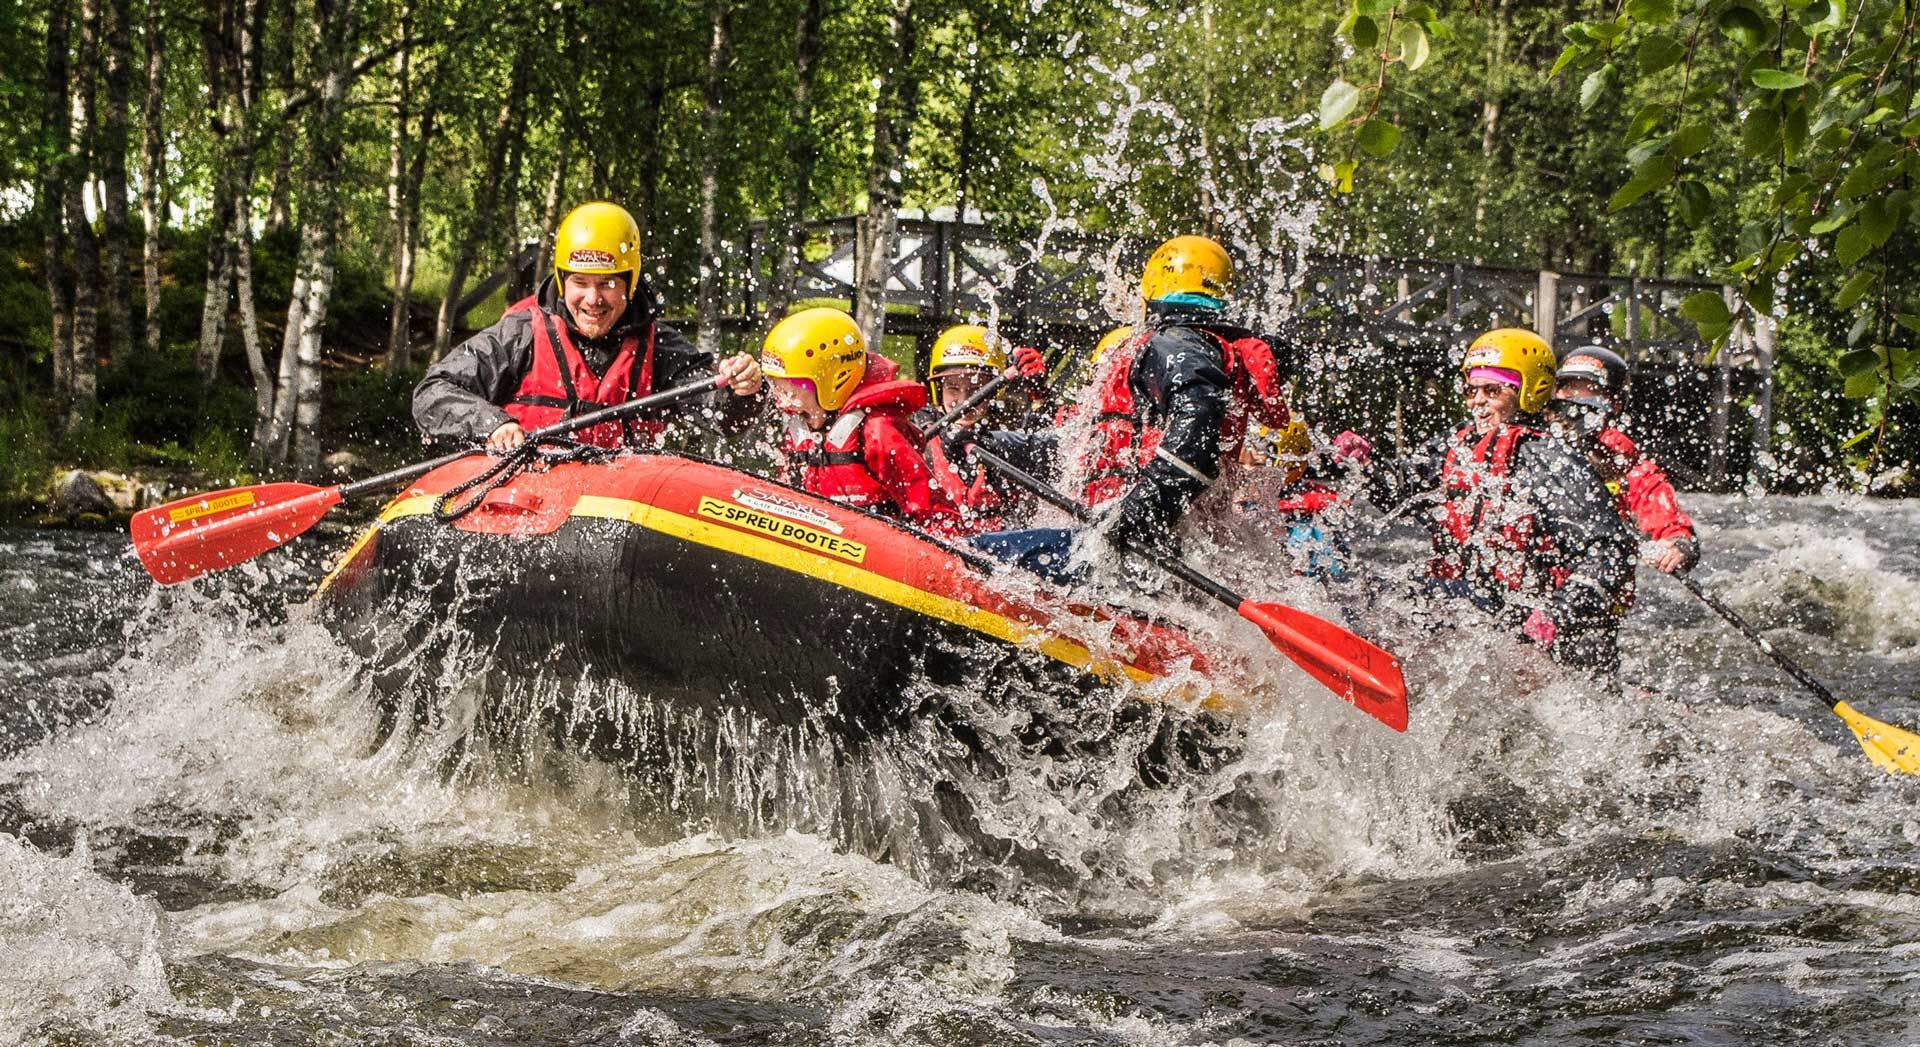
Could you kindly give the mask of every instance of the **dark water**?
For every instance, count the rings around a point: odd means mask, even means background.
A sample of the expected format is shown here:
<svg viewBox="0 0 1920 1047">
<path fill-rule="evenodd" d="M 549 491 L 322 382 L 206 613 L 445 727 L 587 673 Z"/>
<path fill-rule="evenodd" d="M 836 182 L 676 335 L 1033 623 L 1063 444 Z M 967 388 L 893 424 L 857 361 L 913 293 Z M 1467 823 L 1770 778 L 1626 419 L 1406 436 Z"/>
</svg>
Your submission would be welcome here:
<svg viewBox="0 0 1920 1047">
<path fill-rule="evenodd" d="M 1628 698 L 1560 677 L 1522 649 L 1463 632 L 1403 648 L 1419 697 L 1410 734 L 1394 736 L 1296 683 L 1220 762 L 1162 790 L 1139 789 L 1122 761 L 1012 763 L 970 795 L 1009 848 L 988 853 L 929 815 L 928 737 L 911 736 L 771 805 L 709 776 L 663 806 L 607 767 L 550 753 L 535 771 L 453 766 L 431 738 L 382 741 L 368 687 L 344 652 L 284 596 L 310 582 L 323 550 L 272 557 L 195 588 L 156 593 L 109 536 L 0 532 L 0 1021 L 0 1043 L 713 1044 L 1920 1043 L 1920 784 L 1878 775 L 1842 726 L 1668 580 L 1647 577 L 1628 637 Z M 1701 499 L 1710 584 L 1841 694 L 1871 714 L 1912 727 L 1920 683 L 1920 506 L 1851 500 Z M 917 851 L 850 826 L 917 825 Z M 477 681 L 449 664 L 448 702 L 470 701 Z M 800 763 L 748 774 L 763 790 Z"/>
</svg>

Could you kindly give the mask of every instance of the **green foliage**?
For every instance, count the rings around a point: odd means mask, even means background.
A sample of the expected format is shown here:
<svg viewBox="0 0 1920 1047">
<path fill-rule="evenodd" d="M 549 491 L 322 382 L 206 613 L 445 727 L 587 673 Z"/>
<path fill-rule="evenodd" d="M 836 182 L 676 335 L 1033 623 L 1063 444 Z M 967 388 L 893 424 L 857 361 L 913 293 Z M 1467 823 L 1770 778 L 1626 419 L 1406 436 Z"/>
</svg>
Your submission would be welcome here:
<svg viewBox="0 0 1920 1047">
<path fill-rule="evenodd" d="M 1568 25 L 1569 45 L 1551 71 L 1589 69 L 1587 83 L 1616 69 L 1615 56 L 1627 45 L 1635 46 L 1640 80 L 1628 87 L 1649 101 L 1628 124 L 1629 160 L 1637 166 L 1610 200 L 1609 210 L 1656 204 L 1661 190 L 1679 179 L 1670 205 L 1691 227 L 1706 224 L 1710 205 L 1698 187 L 1751 160 L 1758 165 L 1752 198 L 1723 270 L 1739 283 L 1745 304 L 1759 314 L 1772 313 L 1781 286 L 1827 286 L 1815 302 L 1838 311 L 1834 326 L 1845 331 L 1838 373 L 1848 399 L 1872 401 L 1874 441 L 1867 465 L 1880 461 L 1897 402 L 1920 407 L 1920 392 L 1908 362 L 1916 336 L 1897 322 L 1899 315 L 1920 311 L 1920 255 L 1910 234 L 1920 199 L 1910 188 L 1920 168 L 1914 82 L 1920 63 L 1919 8 L 1897 0 L 1795 0 L 1685 0 L 1677 4 L 1628 2 L 1617 19 Z M 1730 103 L 1741 124 L 1738 140 L 1714 143 L 1702 117 Z M 1729 337 L 1733 323 L 1716 315 L 1700 327 L 1721 341 Z M 1695 76 L 1696 67 L 1733 71 L 1733 77 Z M 1678 65 L 1684 70 L 1677 84 L 1663 72 Z"/>
</svg>

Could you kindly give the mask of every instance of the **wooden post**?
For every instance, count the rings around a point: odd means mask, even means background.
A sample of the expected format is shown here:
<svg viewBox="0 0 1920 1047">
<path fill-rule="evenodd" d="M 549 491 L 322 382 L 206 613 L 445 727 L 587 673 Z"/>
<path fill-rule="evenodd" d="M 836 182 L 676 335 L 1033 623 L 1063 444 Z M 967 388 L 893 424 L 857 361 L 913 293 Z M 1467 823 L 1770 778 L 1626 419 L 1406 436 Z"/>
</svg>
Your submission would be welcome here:
<svg viewBox="0 0 1920 1047">
<path fill-rule="evenodd" d="M 923 261 L 923 280 L 931 296 L 932 309 L 943 325 L 954 321 L 954 298 L 950 270 L 951 253 L 957 227 L 955 223 L 940 221 L 932 223 L 932 243 L 927 260 Z"/>
<path fill-rule="evenodd" d="M 1770 480 L 1772 473 L 1770 460 L 1771 413 L 1773 393 L 1773 369 L 1775 354 L 1775 319 L 1771 316 L 1756 316 L 1752 331 L 1757 377 L 1752 433 L 1752 449 L 1753 461 L 1749 473 L 1750 482 L 1764 489 Z"/>
<path fill-rule="evenodd" d="M 1639 304 L 1639 287 L 1637 277 L 1629 277 L 1627 284 L 1626 313 L 1626 345 L 1629 352 L 1625 354 L 1629 360 L 1639 359 L 1640 355 Z"/>
<path fill-rule="evenodd" d="M 1555 272 L 1541 270 L 1538 275 L 1533 312 L 1533 330 L 1552 346 L 1556 341 L 1558 280 L 1560 275 Z"/>
<path fill-rule="evenodd" d="M 1742 335 L 1743 320 L 1736 319 L 1736 330 L 1726 346 L 1715 356 L 1709 455 L 1709 482 L 1714 490 L 1724 490 L 1726 486 L 1728 446 L 1732 406 L 1730 365 L 1734 340 Z M 1739 318 L 1739 304 L 1736 290 L 1723 287 L 1723 297 L 1731 299 L 1728 304 L 1730 310 Z"/>
</svg>

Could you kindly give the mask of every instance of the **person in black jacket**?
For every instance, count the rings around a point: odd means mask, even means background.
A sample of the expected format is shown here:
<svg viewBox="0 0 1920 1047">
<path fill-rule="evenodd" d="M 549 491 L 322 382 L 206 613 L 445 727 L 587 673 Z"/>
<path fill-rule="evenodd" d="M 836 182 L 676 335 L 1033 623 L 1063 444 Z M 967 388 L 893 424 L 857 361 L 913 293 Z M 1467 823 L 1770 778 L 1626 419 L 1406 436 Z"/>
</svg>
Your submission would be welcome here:
<svg viewBox="0 0 1920 1047">
<path fill-rule="evenodd" d="M 484 442 L 489 449 L 505 451 L 523 444 L 528 430 L 714 374 L 724 379 L 724 390 L 665 409 L 684 413 L 703 409 L 728 432 L 741 432 L 757 418 L 762 380 L 756 359 L 744 352 L 720 361 L 697 350 L 674 329 L 658 322 L 659 304 L 640 272 L 639 229 L 623 207 L 596 201 L 574 209 L 561 224 L 556 239 L 554 273 L 543 280 L 534 295 L 510 306 L 498 322 L 479 332 L 430 367 L 412 395 L 412 414 L 425 437 L 457 442 Z M 658 411 L 625 425 L 575 436 L 589 442 L 630 443 L 640 434 L 658 440 L 665 415 Z"/>
<path fill-rule="evenodd" d="M 1632 581 L 1636 540 L 1615 508 L 1613 498 L 1585 457 L 1549 433 L 1537 415 L 1552 397 L 1556 361 L 1551 348 L 1533 332 L 1505 328 L 1484 334 L 1469 350 L 1461 369 L 1470 421 L 1425 443 L 1400 461 L 1384 463 L 1369 476 L 1369 497 L 1384 508 L 1423 504 L 1433 551 L 1423 586 L 1430 594 L 1466 600 L 1517 632 L 1547 648 L 1557 660 L 1609 677 L 1618 669 L 1617 630 Z"/>
<path fill-rule="evenodd" d="M 1273 346 L 1223 317 L 1233 268 L 1224 247 L 1202 236 L 1180 236 L 1167 241 L 1150 256 L 1140 281 L 1147 322 L 1100 365 L 1097 428 L 1084 498 L 1091 507 L 1117 495 L 1120 501 L 1102 513 L 1101 527 L 1115 545 L 1173 548 L 1173 531 L 1198 495 L 1218 480 L 1227 455 L 1235 454 L 1250 420 L 1279 429 L 1290 421 L 1283 390 L 1284 367 Z M 1072 532 L 1038 529 L 981 536 L 975 543 L 992 554 L 1049 577 L 1061 578 L 1073 540 Z"/>
</svg>

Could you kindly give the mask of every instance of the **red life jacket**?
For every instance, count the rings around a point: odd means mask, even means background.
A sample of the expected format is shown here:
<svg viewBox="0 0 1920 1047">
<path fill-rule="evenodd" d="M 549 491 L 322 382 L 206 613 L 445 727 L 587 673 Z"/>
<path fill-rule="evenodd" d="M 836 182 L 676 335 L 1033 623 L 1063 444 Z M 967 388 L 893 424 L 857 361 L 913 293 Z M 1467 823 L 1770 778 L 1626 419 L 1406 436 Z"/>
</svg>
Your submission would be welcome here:
<svg viewBox="0 0 1920 1047">
<path fill-rule="evenodd" d="M 919 383 L 896 379 L 897 365 L 883 357 L 869 353 L 866 375 L 822 432 L 810 429 L 798 415 L 788 419 L 784 446 L 789 477 L 797 469 L 800 486 L 806 491 L 844 504 L 873 509 L 901 508 L 895 492 L 874 475 L 866 460 L 866 431 L 873 416 L 894 418 L 904 424 L 909 416 L 926 405 L 927 389 Z"/>
<path fill-rule="evenodd" d="M 1003 530 L 1005 506 L 1000 495 L 989 482 L 985 468 L 976 465 L 971 483 L 961 472 L 964 464 L 956 465 L 947 455 L 942 441 L 936 437 L 926 442 L 926 456 L 935 481 L 948 501 L 957 508 L 960 518 L 957 534 L 970 535 Z"/>
<path fill-rule="evenodd" d="M 1123 494 L 1137 472 L 1152 459 L 1165 433 L 1145 424 L 1136 408 L 1129 380 L 1138 354 L 1156 332 L 1146 329 L 1115 348 L 1102 377 L 1092 453 L 1083 501 L 1090 507 Z M 1271 428 L 1283 428 L 1291 421 L 1272 348 L 1263 340 L 1252 337 L 1229 339 L 1209 329 L 1195 328 L 1214 340 L 1222 350 L 1224 368 L 1231 382 L 1228 410 L 1221 420 L 1221 454 L 1228 459 L 1238 452 L 1250 417 Z"/>
<path fill-rule="evenodd" d="M 508 312 L 529 311 L 533 340 L 530 368 L 503 409 L 526 430 L 534 430 L 583 414 L 629 401 L 652 392 L 655 326 L 646 324 L 644 353 L 640 350 L 641 332 L 629 331 L 605 373 L 596 377 L 574 344 L 566 324 L 539 306 L 531 295 L 509 307 Z M 660 419 L 627 419 L 603 423 L 571 434 L 573 440 L 614 449 L 634 440 L 637 435 L 649 443 L 657 443 L 665 430 Z"/>
<path fill-rule="evenodd" d="M 1508 505 L 1512 492 L 1511 469 L 1516 449 L 1523 441 L 1546 437 L 1541 431 L 1510 423 L 1476 439 L 1470 423 L 1455 431 L 1444 460 L 1442 475 L 1443 503 L 1435 512 L 1434 555 L 1429 564 L 1429 574 L 1439 578 L 1491 578 L 1511 590 L 1546 591 L 1565 583 L 1567 571 L 1551 562 L 1555 548 L 1532 514 Z M 1529 570 L 1535 564 L 1546 564 L 1546 571 Z"/>
</svg>

